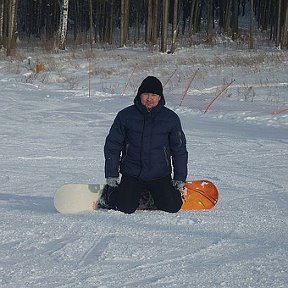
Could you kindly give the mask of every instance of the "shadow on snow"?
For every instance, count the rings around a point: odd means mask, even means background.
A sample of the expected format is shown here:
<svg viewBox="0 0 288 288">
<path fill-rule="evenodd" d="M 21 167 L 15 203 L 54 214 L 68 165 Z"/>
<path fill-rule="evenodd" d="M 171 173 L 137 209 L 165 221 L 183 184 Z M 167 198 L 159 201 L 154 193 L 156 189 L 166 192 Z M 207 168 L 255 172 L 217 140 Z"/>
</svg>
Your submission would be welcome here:
<svg viewBox="0 0 288 288">
<path fill-rule="evenodd" d="M 56 211 L 53 204 L 53 198 L 51 197 L 36 196 L 22 195 L 9 194 L 5 193 L 0 193 L 0 201 L 6 203 L 1 205 L 2 207 L 4 206 L 8 208 L 8 209 L 17 210 L 23 210 L 32 211 L 43 214 L 44 213 L 55 213 Z"/>
</svg>

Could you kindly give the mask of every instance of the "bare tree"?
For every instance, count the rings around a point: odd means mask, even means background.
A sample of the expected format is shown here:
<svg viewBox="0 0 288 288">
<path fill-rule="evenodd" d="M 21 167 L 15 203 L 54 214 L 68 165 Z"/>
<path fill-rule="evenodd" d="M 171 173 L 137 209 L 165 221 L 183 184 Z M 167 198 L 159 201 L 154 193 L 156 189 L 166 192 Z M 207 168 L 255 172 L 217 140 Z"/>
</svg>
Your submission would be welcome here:
<svg viewBox="0 0 288 288">
<path fill-rule="evenodd" d="M 193 33 L 194 31 L 195 33 L 194 24 L 195 24 L 194 20 L 196 16 L 195 15 L 196 2 L 198 1 L 193 1 L 191 5 L 190 15 L 189 22 L 189 37 L 191 37 Z"/>
<path fill-rule="evenodd" d="M 172 29 L 172 40 L 171 49 L 171 53 L 174 53 L 176 49 L 176 42 L 178 31 L 178 0 L 174 0 L 173 18 Z"/>
<path fill-rule="evenodd" d="M 109 25 L 109 33 L 107 39 L 109 44 L 112 44 L 113 40 L 113 21 L 114 7 L 115 3 L 114 5 L 114 0 L 111 0 L 110 3 L 110 8 Z"/>
<path fill-rule="evenodd" d="M 81 20 L 80 20 L 81 18 L 79 14 L 80 10 L 79 8 L 80 4 L 79 5 L 79 0 L 75 0 L 73 4 L 73 10 L 72 10 L 74 21 L 73 33 L 74 35 L 74 41 L 77 43 L 79 39 L 80 26 Z"/>
<path fill-rule="evenodd" d="M 152 44 L 156 44 L 157 43 L 157 39 L 159 35 L 159 19 L 158 15 L 159 9 L 159 0 L 154 0 L 153 3 L 153 20 L 152 31 L 151 40 Z"/>
<path fill-rule="evenodd" d="M 7 36 L 7 40 L 6 55 L 9 56 L 14 56 L 16 53 L 16 34 L 17 6 L 17 0 L 12 0 L 8 1 L 8 23 Z"/>
<path fill-rule="evenodd" d="M 129 0 L 121 0 L 121 14 L 120 33 L 120 46 L 122 47 L 127 43 L 128 37 L 128 24 L 129 18 Z"/>
<path fill-rule="evenodd" d="M 252 0 L 250 0 L 250 6 L 251 4 L 250 11 L 250 34 L 249 45 L 249 49 L 254 49 L 254 1 Z"/>
<path fill-rule="evenodd" d="M 201 13 L 202 7 L 201 0 L 195 0 L 196 2 L 195 10 L 194 25 L 195 32 L 198 32 L 200 30 L 201 20 Z"/>
<path fill-rule="evenodd" d="M 232 35 L 232 39 L 236 39 L 243 29 L 238 29 L 238 17 L 244 16 L 249 5 L 251 14 L 250 25 L 250 48 L 254 47 L 253 31 L 257 25 L 261 30 L 270 32 L 270 38 L 279 47 L 286 49 L 288 45 L 288 0 L 282 0 L 160 0 L 74 0 L 0 0 L 0 48 L 4 47 L 9 55 L 15 53 L 16 47 L 16 36 L 25 42 L 25 37 L 29 41 L 33 36 L 45 41 L 44 46 L 47 50 L 53 48 L 65 49 L 68 31 L 74 34 L 74 40 L 76 44 L 91 43 L 91 49 L 94 42 L 115 44 L 113 33 L 120 30 L 120 46 L 127 45 L 130 26 L 135 33 L 134 38 L 135 43 L 142 39 L 147 43 L 153 45 L 160 42 L 160 51 L 167 52 L 167 44 L 171 42 L 171 53 L 176 50 L 176 41 L 180 31 L 190 37 L 205 28 L 209 40 L 213 30 L 223 32 Z M 140 33 L 145 24 L 145 37 Z M 68 24 L 68 3 L 69 5 L 69 28 Z M 189 29 L 185 28 L 189 23 Z M 168 29 L 170 23 L 172 27 Z"/>
<path fill-rule="evenodd" d="M 283 27 L 283 35 L 281 48 L 285 48 L 288 49 L 288 3 L 286 3 L 285 19 Z"/>
<path fill-rule="evenodd" d="M 93 46 L 94 39 L 93 34 L 94 36 L 93 29 L 93 7 L 92 0 L 89 0 L 89 22 L 90 38 L 90 42 L 91 48 L 92 50 L 92 44 Z"/>
<path fill-rule="evenodd" d="M 231 2 L 237 1 L 235 0 L 227 0 L 226 2 L 226 6 L 224 3 L 224 31 L 227 32 L 229 31 L 231 15 L 231 7 L 232 3 Z M 254 0 L 250 0 L 252 1 Z M 252 3 L 251 4 L 252 6 Z"/>
<path fill-rule="evenodd" d="M 147 43 L 151 42 L 153 25 L 153 21 L 152 4 L 152 0 L 148 0 L 147 14 L 146 29 L 146 35 L 145 39 L 146 43 Z"/>
<path fill-rule="evenodd" d="M 148 0 L 147 6 L 147 10 L 146 29 L 145 41 L 146 43 L 150 43 L 153 45 L 157 43 L 158 29 L 159 25 L 158 24 L 158 12 L 159 0 Z"/>
<path fill-rule="evenodd" d="M 0 50 L 3 46 L 4 42 L 4 28 L 3 30 L 4 26 L 4 0 L 0 0 Z"/>
<path fill-rule="evenodd" d="M 42 0 L 38 0 L 37 2 L 36 11 L 36 33 L 37 37 L 40 37 L 41 35 L 41 24 L 43 15 L 42 15 L 41 11 L 43 6 L 43 2 Z"/>
<path fill-rule="evenodd" d="M 166 52 L 167 48 L 168 29 L 168 25 L 169 9 L 169 0 L 163 0 L 163 12 L 162 17 L 161 41 L 161 52 Z"/>
<path fill-rule="evenodd" d="M 60 24 L 58 33 L 59 35 L 59 43 L 58 48 L 62 50 L 65 50 L 66 39 L 67 31 L 68 12 L 68 8 L 69 0 L 62 0 L 62 3 L 60 17 Z"/>
<path fill-rule="evenodd" d="M 232 39 L 235 40 L 238 34 L 238 20 L 239 8 L 238 1 L 232 1 L 232 9 L 231 18 L 232 34 Z"/>
<path fill-rule="evenodd" d="M 212 40 L 212 23 L 213 5 L 212 0 L 208 0 L 207 5 L 208 6 L 207 9 L 207 36 L 208 42 L 211 42 Z"/>
<path fill-rule="evenodd" d="M 276 45 L 277 47 L 280 46 L 281 30 L 281 17 L 282 1 L 280 0 L 278 0 L 278 5 L 277 22 L 277 28 Z"/>
</svg>

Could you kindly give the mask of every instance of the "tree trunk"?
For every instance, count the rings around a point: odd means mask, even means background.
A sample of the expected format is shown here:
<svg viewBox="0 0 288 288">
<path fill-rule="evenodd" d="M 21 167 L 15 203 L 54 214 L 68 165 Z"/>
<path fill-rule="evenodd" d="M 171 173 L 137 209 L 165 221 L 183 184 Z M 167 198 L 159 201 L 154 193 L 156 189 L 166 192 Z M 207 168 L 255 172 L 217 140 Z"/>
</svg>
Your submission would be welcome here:
<svg viewBox="0 0 288 288">
<path fill-rule="evenodd" d="M 46 7 L 45 13 L 46 13 L 46 25 L 45 29 L 46 35 L 45 34 L 47 43 L 49 40 L 54 39 L 55 42 L 54 36 L 55 38 L 55 31 L 57 31 L 56 33 L 56 37 L 58 36 L 57 34 L 59 30 L 58 23 L 59 22 L 58 15 L 59 9 L 58 4 L 53 3 L 53 4 L 50 5 Z M 55 40 L 58 41 L 58 39 Z"/>
<path fill-rule="evenodd" d="M 285 19 L 284 22 L 283 29 L 283 33 L 281 48 L 285 48 L 288 49 L 288 3 L 286 3 Z"/>
<path fill-rule="evenodd" d="M 4 44 L 4 0 L 0 0 L 0 48 L 1 50 Z"/>
<path fill-rule="evenodd" d="M 113 23 L 114 7 L 114 1 L 116 0 L 111 0 L 110 7 L 110 15 L 109 28 L 108 43 L 111 44 L 112 44 L 113 40 Z"/>
<path fill-rule="evenodd" d="M 281 32 L 281 7 L 282 1 L 280 0 L 278 0 L 278 6 L 277 21 L 277 32 L 276 41 L 276 45 L 278 48 L 280 44 Z"/>
<path fill-rule="evenodd" d="M 194 30 L 194 26 L 195 10 L 196 0 L 194 0 L 191 5 L 190 15 L 189 24 L 189 37 L 191 37 L 195 29 Z"/>
<path fill-rule="evenodd" d="M 151 42 L 154 46 L 157 42 L 157 38 L 159 33 L 159 23 L 158 18 L 159 4 L 159 0 L 154 0 L 153 3 L 153 16 L 152 27 Z"/>
<path fill-rule="evenodd" d="M 74 10 L 73 8 L 74 16 L 74 41 L 76 41 L 77 43 L 78 37 L 80 35 L 78 35 L 81 29 L 80 28 L 80 22 L 79 9 L 80 11 L 79 7 L 79 3 L 78 1 L 80 0 L 75 0 L 74 3 Z"/>
<path fill-rule="evenodd" d="M 212 12 L 213 14 L 212 9 L 213 9 L 212 4 L 213 6 L 212 0 L 208 0 L 207 6 L 208 4 L 207 11 L 207 36 L 208 42 L 211 42 L 212 26 Z"/>
<path fill-rule="evenodd" d="M 196 2 L 195 12 L 194 23 L 194 27 L 195 33 L 199 31 L 200 31 L 201 21 L 201 0 L 195 0 Z"/>
<path fill-rule="evenodd" d="M 58 48 L 62 50 L 65 50 L 66 39 L 67 31 L 68 12 L 68 8 L 69 0 L 61 0 L 63 1 L 62 4 L 60 16 L 60 21 L 59 32 L 59 43 Z"/>
<path fill-rule="evenodd" d="M 231 18 L 232 34 L 232 40 L 235 40 L 238 34 L 238 21 L 239 7 L 238 3 L 236 1 L 232 1 L 232 11 Z"/>
<path fill-rule="evenodd" d="M 254 6 L 253 8 L 254 4 L 254 1 L 252 0 L 250 0 L 250 6 L 251 4 L 250 11 L 250 34 L 249 45 L 249 49 L 254 49 Z"/>
<path fill-rule="evenodd" d="M 147 15 L 146 25 L 146 29 L 145 42 L 147 43 L 151 42 L 152 38 L 152 31 L 153 19 L 152 4 L 152 0 L 148 0 Z"/>
<path fill-rule="evenodd" d="M 120 25 L 120 47 L 123 47 L 125 43 L 124 34 L 125 34 L 124 30 L 125 22 L 124 18 L 125 16 L 125 4 L 126 0 L 121 0 L 121 13 L 120 22 L 121 20 Z"/>
<path fill-rule="evenodd" d="M 224 21 L 224 31 L 227 32 L 229 31 L 230 23 L 231 15 L 230 17 L 231 8 L 231 0 L 227 0 L 227 1 L 226 5 L 224 9 L 225 9 L 225 11 L 224 16 L 225 14 Z M 232 0 L 232 1 L 236 1 L 237 0 Z M 252 1 L 254 0 L 250 0 Z"/>
<path fill-rule="evenodd" d="M 178 31 L 178 0 L 174 0 L 174 7 L 172 29 L 172 40 L 171 49 L 171 53 L 174 53 L 176 49 L 176 42 Z"/>
<path fill-rule="evenodd" d="M 38 0 L 37 2 L 36 19 L 36 35 L 37 37 L 41 38 L 41 27 L 43 14 L 42 13 L 42 9 L 43 3 L 42 5 L 42 0 Z"/>
<path fill-rule="evenodd" d="M 17 10 L 17 0 L 10 0 L 8 5 L 8 27 L 7 40 L 6 55 L 9 56 L 15 56 L 16 52 L 16 30 Z"/>
<path fill-rule="evenodd" d="M 163 0 L 163 11 L 162 22 L 161 45 L 161 52 L 166 52 L 167 50 L 167 43 L 168 29 L 168 25 L 169 7 L 169 0 Z"/>
<path fill-rule="evenodd" d="M 90 38 L 90 45 L 91 49 L 92 49 L 94 41 L 93 25 L 93 7 L 92 0 L 89 0 L 89 22 Z"/>
<path fill-rule="evenodd" d="M 219 0 L 219 27 L 223 29 L 224 27 L 224 20 L 225 16 L 223 15 L 225 15 L 224 10 L 224 5 L 223 0 Z"/>
<path fill-rule="evenodd" d="M 129 9 L 129 0 L 121 0 L 121 14 L 120 33 L 120 46 L 122 47 L 126 45 L 128 38 L 128 33 Z"/>
<path fill-rule="evenodd" d="M 140 12 L 143 7 L 141 2 L 139 1 L 137 1 L 136 5 L 137 9 L 136 7 L 135 20 L 135 25 L 134 42 L 137 43 L 138 43 L 140 39 L 141 23 L 141 19 Z"/>
</svg>

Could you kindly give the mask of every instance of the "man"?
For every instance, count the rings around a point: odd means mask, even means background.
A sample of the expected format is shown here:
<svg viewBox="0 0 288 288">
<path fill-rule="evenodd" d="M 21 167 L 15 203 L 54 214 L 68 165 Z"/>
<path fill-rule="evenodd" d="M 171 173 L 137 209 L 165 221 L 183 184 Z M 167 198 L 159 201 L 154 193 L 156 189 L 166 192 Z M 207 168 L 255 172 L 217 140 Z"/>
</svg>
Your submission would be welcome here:
<svg viewBox="0 0 288 288">
<path fill-rule="evenodd" d="M 99 208 L 112 208 L 127 213 L 133 213 L 138 208 L 141 195 L 148 190 L 153 198 L 155 206 L 160 210 L 173 213 L 179 211 L 182 205 L 181 191 L 184 187 L 187 175 L 187 168 L 188 154 L 186 148 L 186 141 L 185 136 L 182 130 L 180 120 L 176 113 L 165 107 L 165 103 L 162 84 L 156 77 L 148 76 L 141 84 L 134 100 L 134 104 L 124 109 L 118 113 L 111 127 L 109 134 L 106 139 L 104 150 L 105 158 L 105 176 L 107 185 L 104 188 L 98 204 Z M 118 182 L 119 176 L 119 170 L 122 176 L 120 183 Z M 170 177 L 173 171 L 173 178 Z"/>
</svg>

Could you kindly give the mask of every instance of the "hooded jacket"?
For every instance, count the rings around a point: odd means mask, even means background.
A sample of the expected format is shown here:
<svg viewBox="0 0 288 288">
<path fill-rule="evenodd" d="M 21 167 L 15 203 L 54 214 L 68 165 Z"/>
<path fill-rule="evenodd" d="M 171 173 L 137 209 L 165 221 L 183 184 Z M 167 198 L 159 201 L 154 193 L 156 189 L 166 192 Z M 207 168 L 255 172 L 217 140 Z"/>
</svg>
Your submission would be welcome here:
<svg viewBox="0 0 288 288">
<path fill-rule="evenodd" d="M 141 103 L 140 97 L 141 93 L 140 88 L 134 100 L 134 104 L 120 111 L 117 115 L 112 125 L 106 140 L 104 148 L 105 162 L 105 178 L 114 177 L 119 177 L 119 172 L 125 176 L 132 176 L 144 181 L 149 181 L 168 176 L 173 172 L 173 179 L 185 182 L 187 175 L 187 170 L 188 154 L 186 148 L 186 141 L 185 136 L 182 130 L 180 120 L 176 113 L 164 106 L 166 101 L 162 95 L 157 106 L 149 111 Z"/>
</svg>

